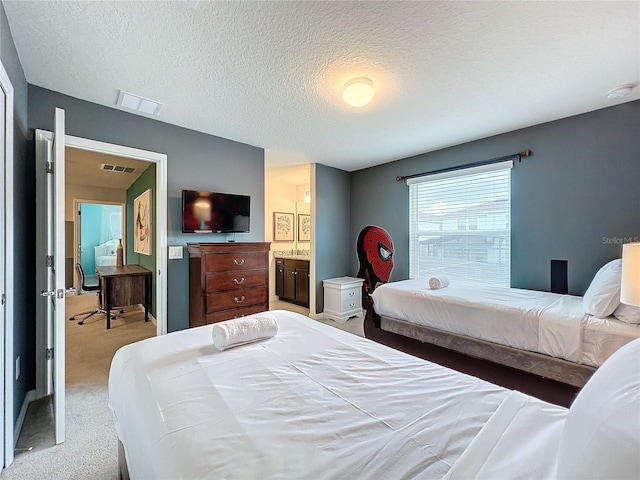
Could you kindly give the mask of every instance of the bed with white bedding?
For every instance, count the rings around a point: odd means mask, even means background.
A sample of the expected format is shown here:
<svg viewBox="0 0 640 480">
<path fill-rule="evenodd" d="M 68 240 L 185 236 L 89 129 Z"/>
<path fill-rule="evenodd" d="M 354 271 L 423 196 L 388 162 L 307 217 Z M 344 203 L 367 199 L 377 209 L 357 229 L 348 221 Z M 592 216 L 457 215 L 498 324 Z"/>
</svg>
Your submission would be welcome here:
<svg viewBox="0 0 640 480">
<path fill-rule="evenodd" d="M 601 320 L 585 313 L 582 297 L 556 294 L 547 292 L 461 283 L 454 283 L 445 288 L 431 290 L 425 278 L 395 282 L 379 286 L 372 295 L 375 310 L 378 315 L 402 320 L 519 349 L 548 355 L 581 364 L 597 367 L 617 349 L 640 335 L 640 326 L 626 324 L 611 316 Z"/>
<path fill-rule="evenodd" d="M 116 264 L 117 255 L 116 254 L 119 243 L 119 239 L 113 239 L 105 242 L 99 245 L 94 247 L 95 263 L 96 266 L 115 266 Z"/>
<path fill-rule="evenodd" d="M 280 331 L 273 338 L 221 351 L 212 346 L 212 325 L 167 334 L 121 348 L 114 357 L 109 377 L 109 401 L 131 479 L 262 478 L 394 478 L 494 478 L 498 471 L 501 478 L 564 478 L 579 475 L 586 461 L 589 473 L 606 478 L 637 478 L 640 473 L 640 416 L 640 371 L 632 364 L 640 358 L 640 342 L 617 353 L 621 357 L 602 378 L 621 385 L 598 387 L 595 377 L 580 395 L 570 411 L 408 355 L 290 312 L 269 312 L 276 317 Z M 616 426 L 614 439 L 601 430 L 600 435 L 607 440 L 606 455 L 593 455 L 591 451 L 604 449 L 583 429 L 603 429 L 600 419 L 604 407 L 607 422 Z M 573 436 L 579 434 L 583 444 L 576 448 Z M 570 425 L 573 414 L 580 429 Z"/>
</svg>

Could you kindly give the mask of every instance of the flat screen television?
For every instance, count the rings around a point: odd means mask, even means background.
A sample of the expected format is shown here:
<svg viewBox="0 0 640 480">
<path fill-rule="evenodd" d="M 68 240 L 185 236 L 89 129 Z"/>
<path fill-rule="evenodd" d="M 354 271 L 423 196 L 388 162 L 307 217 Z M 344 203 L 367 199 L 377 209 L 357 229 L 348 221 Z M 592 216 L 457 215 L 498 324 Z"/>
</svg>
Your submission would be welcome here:
<svg viewBox="0 0 640 480">
<path fill-rule="evenodd" d="M 182 233 L 248 233 L 250 228 L 250 196 L 191 190 L 182 190 Z"/>
</svg>

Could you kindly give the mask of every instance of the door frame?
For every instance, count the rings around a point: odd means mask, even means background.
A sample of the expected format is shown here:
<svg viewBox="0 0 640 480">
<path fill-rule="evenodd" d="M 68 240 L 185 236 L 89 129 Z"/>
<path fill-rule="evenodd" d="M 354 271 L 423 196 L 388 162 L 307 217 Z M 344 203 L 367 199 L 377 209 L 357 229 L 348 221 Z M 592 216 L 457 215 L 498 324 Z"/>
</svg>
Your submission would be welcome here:
<svg viewBox="0 0 640 480">
<path fill-rule="evenodd" d="M 156 280 L 156 318 L 157 324 L 156 335 L 162 335 L 167 333 L 167 197 L 167 155 L 160 153 L 68 135 L 65 135 L 65 143 L 67 147 L 140 160 L 156 164 L 156 181 L 155 186 L 157 194 L 155 196 L 156 220 L 156 269 L 154 273 Z M 51 394 L 47 387 L 46 361 L 47 335 L 46 317 L 38 315 L 36 326 L 36 392 L 37 398 Z M 53 132 L 39 130 L 35 133 L 42 134 L 44 138 L 53 139 Z"/>
<path fill-rule="evenodd" d="M 0 407 L 3 415 L 2 422 L 4 432 L 2 436 L 2 443 L 1 447 L 3 460 L 0 466 L 0 472 L 12 463 L 14 458 L 14 372 L 13 366 L 14 318 L 14 292 L 13 287 L 14 265 L 13 257 L 14 247 L 14 210 L 8 206 L 14 204 L 13 172 L 14 90 L 8 75 L 0 61 L 0 88 L 5 97 L 5 108 L 2 131 L 4 143 L 4 154 L 0 162 L 0 167 L 5 175 L 0 175 L 0 179 L 4 192 L 3 204 L 4 212 L 4 251 L 0 252 L 2 257 L 0 261 L 4 266 L 4 292 L 6 296 L 4 307 L 4 318 L 0 318 L 4 325 L 0 330 L 0 347 L 3 351 L 0 355 L 0 367 L 4 374 L 4 380 L 0 387 Z"/>
</svg>

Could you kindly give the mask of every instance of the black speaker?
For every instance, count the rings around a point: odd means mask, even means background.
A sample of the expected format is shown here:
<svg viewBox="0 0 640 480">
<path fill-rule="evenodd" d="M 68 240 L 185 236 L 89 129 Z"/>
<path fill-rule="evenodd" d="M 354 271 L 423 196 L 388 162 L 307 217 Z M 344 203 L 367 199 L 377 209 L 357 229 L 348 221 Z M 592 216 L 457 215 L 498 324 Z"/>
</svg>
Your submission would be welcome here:
<svg viewBox="0 0 640 480">
<path fill-rule="evenodd" d="M 551 260 L 551 292 L 561 294 L 568 294 L 568 261 L 564 260 Z"/>
</svg>

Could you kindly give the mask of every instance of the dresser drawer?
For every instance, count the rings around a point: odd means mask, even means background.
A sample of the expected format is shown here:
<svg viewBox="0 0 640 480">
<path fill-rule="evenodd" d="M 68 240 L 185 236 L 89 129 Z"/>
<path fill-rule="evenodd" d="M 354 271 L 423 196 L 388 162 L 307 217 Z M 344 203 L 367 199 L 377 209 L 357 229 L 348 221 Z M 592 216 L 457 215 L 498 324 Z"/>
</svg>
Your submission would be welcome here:
<svg viewBox="0 0 640 480">
<path fill-rule="evenodd" d="M 359 288 L 358 289 L 342 292 L 342 311 L 349 311 L 358 308 L 360 308 L 362 304 L 361 299 L 361 292 Z"/>
<path fill-rule="evenodd" d="M 253 287 L 265 286 L 267 282 L 267 272 L 264 270 L 243 270 L 235 272 L 233 271 L 228 272 L 207 274 L 205 280 L 205 289 L 206 293 L 217 292 L 228 290 L 234 290 Z"/>
<path fill-rule="evenodd" d="M 209 313 L 228 309 L 266 303 L 268 301 L 266 288 L 259 288 L 254 288 L 208 294 L 205 298 L 205 313 Z"/>
<path fill-rule="evenodd" d="M 351 288 L 341 291 L 341 298 L 343 303 L 356 301 L 357 303 L 361 303 L 361 289 L 360 285 L 355 287 Z"/>
<path fill-rule="evenodd" d="M 205 317 L 206 324 L 216 323 L 219 322 L 236 318 L 240 318 L 250 314 L 259 313 L 265 310 L 265 305 L 256 305 L 247 307 L 238 308 L 211 313 L 206 314 Z"/>
<path fill-rule="evenodd" d="M 233 253 L 211 253 L 205 254 L 205 259 L 206 271 L 237 271 L 257 269 L 266 269 L 268 265 L 267 254 L 259 252 L 235 252 Z"/>
</svg>

